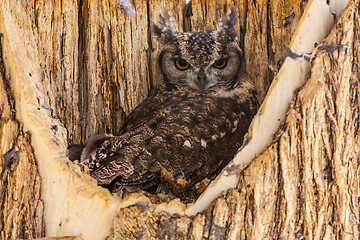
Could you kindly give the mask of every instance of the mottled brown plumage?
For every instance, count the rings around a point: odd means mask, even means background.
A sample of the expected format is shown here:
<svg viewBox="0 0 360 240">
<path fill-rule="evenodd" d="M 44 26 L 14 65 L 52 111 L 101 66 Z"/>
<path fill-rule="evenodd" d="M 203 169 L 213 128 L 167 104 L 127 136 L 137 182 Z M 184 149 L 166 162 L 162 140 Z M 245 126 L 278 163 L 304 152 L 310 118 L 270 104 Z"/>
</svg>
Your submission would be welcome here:
<svg viewBox="0 0 360 240">
<path fill-rule="evenodd" d="M 78 159 L 89 167 L 91 175 L 102 185 L 115 184 L 116 188 L 124 188 L 130 192 L 153 187 L 159 183 L 161 170 L 164 168 L 173 175 L 175 179 L 185 179 L 191 187 L 206 177 L 210 178 L 216 175 L 232 158 L 241 144 L 253 116 L 257 112 L 258 104 L 252 84 L 248 81 L 241 70 L 242 54 L 237 42 L 237 38 L 234 27 L 236 22 L 236 14 L 233 7 L 228 15 L 224 16 L 220 22 L 218 30 L 207 30 L 199 32 L 186 32 L 178 31 L 170 16 L 166 14 L 160 16 L 160 24 L 152 26 L 152 31 L 162 45 L 159 55 L 159 65 L 163 75 L 164 85 L 158 88 L 132 112 L 124 129 L 124 133 L 119 136 L 106 135 L 90 137 L 84 144 L 70 150 L 70 159 Z"/>
</svg>

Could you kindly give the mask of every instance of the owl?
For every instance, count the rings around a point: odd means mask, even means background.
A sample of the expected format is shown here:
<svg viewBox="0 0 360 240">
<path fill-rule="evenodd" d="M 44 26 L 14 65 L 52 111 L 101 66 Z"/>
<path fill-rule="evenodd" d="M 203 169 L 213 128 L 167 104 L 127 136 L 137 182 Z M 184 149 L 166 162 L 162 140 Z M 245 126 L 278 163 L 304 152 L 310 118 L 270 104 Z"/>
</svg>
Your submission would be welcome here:
<svg viewBox="0 0 360 240">
<path fill-rule="evenodd" d="M 207 30 L 196 32 L 185 32 L 178 30 L 174 21 L 167 13 L 161 14 L 159 18 L 159 25 L 151 25 L 152 32 L 161 45 L 157 60 L 162 74 L 163 84 L 155 89 L 129 116 L 121 135 L 117 136 L 109 135 L 99 135 L 91 137 L 83 144 L 69 147 L 69 160 L 78 159 L 89 168 L 91 176 L 96 179 L 99 185 L 106 186 L 110 185 L 118 189 L 124 189 L 130 192 L 151 189 L 159 184 L 163 168 L 172 175 L 174 179 L 184 179 L 190 188 L 205 178 L 213 178 L 234 156 L 241 145 L 251 121 L 258 108 L 258 103 L 253 85 L 246 77 L 242 63 L 242 52 L 239 47 L 235 27 L 237 17 L 234 6 L 219 22 L 217 30 Z"/>
</svg>

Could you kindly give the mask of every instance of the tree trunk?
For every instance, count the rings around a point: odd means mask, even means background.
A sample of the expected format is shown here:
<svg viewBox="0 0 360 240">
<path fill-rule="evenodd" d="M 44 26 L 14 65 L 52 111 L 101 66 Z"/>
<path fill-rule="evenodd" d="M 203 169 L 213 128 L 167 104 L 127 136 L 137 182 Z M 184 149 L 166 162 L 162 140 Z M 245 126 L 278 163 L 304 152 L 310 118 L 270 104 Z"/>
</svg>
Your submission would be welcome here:
<svg viewBox="0 0 360 240">
<path fill-rule="evenodd" d="M 308 63 L 291 53 L 278 73 L 276 66 L 288 46 L 295 52 L 307 41 L 298 27 L 306 25 L 310 32 L 313 26 L 300 18 L 306 10 L 309 18 L 315 13 L 305 9 L 317 1 L 248 1 L 244 0 L 230 1 L 173 1 L 133 0 L 134 16 L 126 15 L 115 0 L 87 1 L 15 1 L 5 0 L 0 3 L 1 56 L 0 61 L 0 147 L 1 152 L 0 199 L 0 239 L 34 238 L 76 235 L 86 239 L 201 239 L 359 239 L 359 106 L 358 65 L 360 21 L 358 0 L 351 1 L 340 19 L 340 14 L 347 0 L 329 4 L 330 26 L 338 22 L 324 41 L 316 41 L 318 47 L 311 56 L 311 74 L 307 75 Z M 264 102 L 249 131 L 250 139 L 256 139 L 258 132 L 266 132 L 261 127 L 267 120 L 266 111 L 275 112 L 280 105 L 287 110 L 277 124 L 267 143 L 251 157 L 252 162 L 245 170 L 241 171 L 247 164 L 239 162 L 249 146 L 242 149 L 234 160 L 193 205 L 185 205 L 177 199 L 162 203 L 154 202 L 153 197 L 140 193 L 131 194 L 123 199 L 98 186 L 94 180 L 66 158 L 67 144 L 83 142 L 87 137 L 96 133 L 118 133 L 126 117 L 147 95 L 150 89 L 162 82 L 156 62 L 158 45 L 149 32 L 150 22 L 157 22 L 157 15 L 166 8 L 175 18 L 182 30 L 197 30 L 213 28 L 217 19 L 234 3 L 239 14 L 237 27 L 240 45 L 244 52 L 246 69 L 257 88 L 260 100 Z M 286 79 L 284 72 L 297 63 L 307 83 L 297 94 L 289 106 L 275 86 L 294 95 L 294 89 L 288 88 L 286 82 L 294 81 L 296 73 Z M 234 189 L 229 181 L 230 177 L 236 178 Z M 278 95 L 278 100 L 273 100 L 272 95 Z M 270 88 L 271 81 L 276 74 L 275 80 Z"/>
</svg>

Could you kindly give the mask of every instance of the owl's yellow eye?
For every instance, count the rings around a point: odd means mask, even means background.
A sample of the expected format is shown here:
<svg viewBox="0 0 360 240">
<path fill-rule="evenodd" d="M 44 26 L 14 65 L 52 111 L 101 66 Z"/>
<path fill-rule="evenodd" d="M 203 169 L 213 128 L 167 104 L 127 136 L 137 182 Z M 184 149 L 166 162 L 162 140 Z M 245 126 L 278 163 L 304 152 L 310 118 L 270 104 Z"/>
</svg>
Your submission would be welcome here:
<svg viewBox="0 0 360 240">
<path fill-rule="evenodd" d="M 178 59 L 175 60 L 175 65 L 177 69 L 182 71 L 188 69 L 190 65 L 189 63 L 182 58 Z"/>
<path fill-rule="evenodd" d="M 218 69 L 222 69 L 226 67 L 227 63 L 227 59 L 220 59 L 216 61 L 215 61 L 213 65 L 214 67 Z"/>
</svg>

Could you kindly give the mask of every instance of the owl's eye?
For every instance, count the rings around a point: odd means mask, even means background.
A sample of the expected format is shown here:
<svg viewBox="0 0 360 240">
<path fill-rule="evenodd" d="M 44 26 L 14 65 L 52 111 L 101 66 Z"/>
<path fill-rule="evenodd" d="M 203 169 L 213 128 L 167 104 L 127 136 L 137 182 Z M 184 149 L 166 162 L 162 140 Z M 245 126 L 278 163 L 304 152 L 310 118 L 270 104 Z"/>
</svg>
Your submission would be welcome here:
<svg viewBox="0 0 360 240">
<path fill-rule="evenodd" d="M 213 65 L 214 67 L 218 69 L 222 69 L 226 67 L 227 63 L 227 59 L 218 59 L 220 60 L 216 60 Z"/>
<path fill-rule="evenodd" d="M 177 69 L 183 71 L 189 68 L 190 64 L 185 60 L 182 58 L 178 59 L 175 60 L 175 65 Z"/>
</svg>

